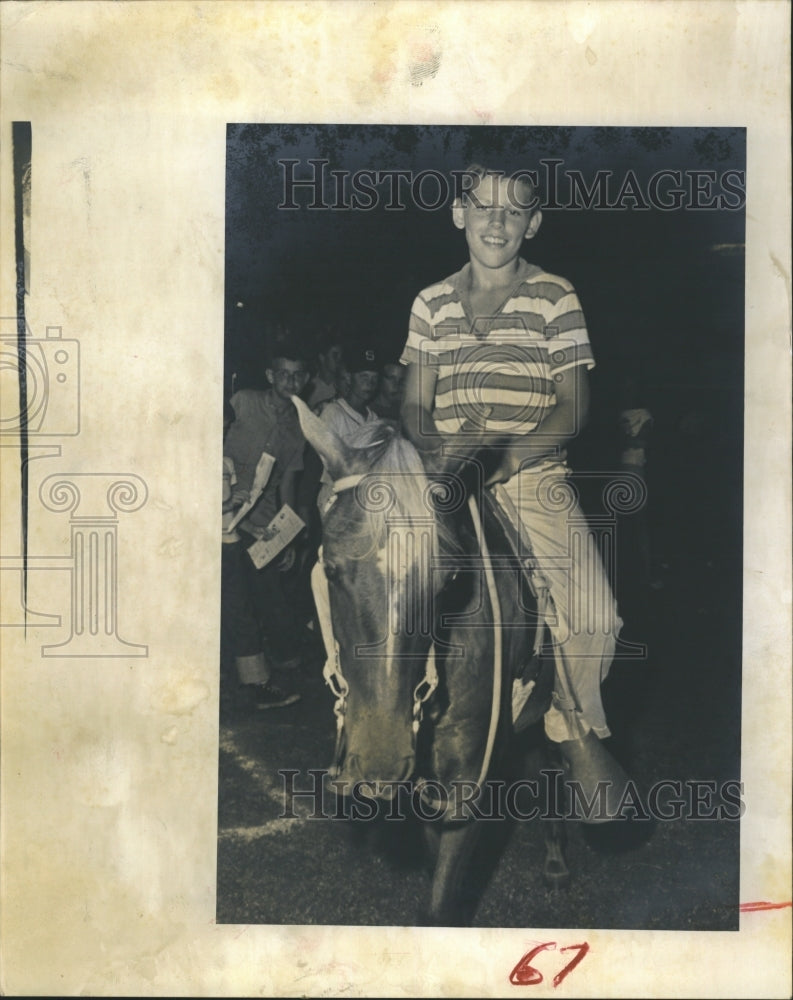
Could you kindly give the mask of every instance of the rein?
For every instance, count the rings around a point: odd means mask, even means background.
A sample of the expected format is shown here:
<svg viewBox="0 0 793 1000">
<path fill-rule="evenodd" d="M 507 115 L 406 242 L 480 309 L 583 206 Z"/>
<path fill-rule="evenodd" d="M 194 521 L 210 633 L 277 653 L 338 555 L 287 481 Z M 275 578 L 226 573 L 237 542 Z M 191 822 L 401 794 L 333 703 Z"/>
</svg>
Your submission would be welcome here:
<svg viewBox="0 0 793 1000">
<path fill-rule="evenodd" d="M 467 500 L 483 561 L 485 576 L 492 607 L 494 644 L 493 655 L 493 688 L 489 732 L 477 786 L 481 786 L 490 768 L 500 713 L 502 679 L 501 675 L 502 645 L 501 613 L 494 573 L 478 506 L 474 496 L 470 495 Z M 344 718 L 349 687 L 341 669 L 338 642 L 334 639 L 333 656 L 328 658 L 323 669 L 323 677 L 336 699 L 334 709 L 337 725 L 337 734 L 335 754 L 335 769 L 338 774 L 342 754 Z M 435 661 L 435 647 L 433 642 L 427 657 L 424 676 L 414 689 L 412 732 L 414 747 L 423 717 L 423 707 L 435 691 L 440 682 Z M 339 493 L 355 488 L 368 473 L 342 477 L 333 483 L 333 491 L 327 510 L 332 505 Z"/>
<path fill-rule="evenodd" d="M 485 537 L 478 506 L 474 497 L 470 494 L 468 501 L 483 561 L 488 589 L 490 595 L 493 618 L 494 649 L 493 654 L 493 689 L 491 709 L 491 720 L 483 762 L 477 785 L 480 788 L 488 773 L 493 751 L 500 712 L 501 686 L 502 635 L 500 605 L 490 556 Z"/>
</svg>

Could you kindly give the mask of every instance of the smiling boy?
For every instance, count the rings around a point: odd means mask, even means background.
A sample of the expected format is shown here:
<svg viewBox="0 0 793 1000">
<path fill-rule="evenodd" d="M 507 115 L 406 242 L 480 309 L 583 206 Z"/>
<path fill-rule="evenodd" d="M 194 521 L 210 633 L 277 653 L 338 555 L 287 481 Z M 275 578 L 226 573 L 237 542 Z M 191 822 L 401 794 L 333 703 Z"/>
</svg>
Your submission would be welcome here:
<svg viewBox="0 0 793 1000">
<path fill-rule="evenodd" d="M 604 755 L 598 739 L 610 736 L 599 689 L 610 668 L 621 622 L 593 535 L 586 531 L 581 549 L 570 545 L 570 525 L 585 523 L 569 483 L 565 444 L 583 428 L 589 404 L 587 373 L 594 361 L 579 300 L 570 282 L 526 261 L 520 254 L 525 242 L 536 236 L 543 219 L 526 173 L 510 176 L 475 164 L 465 172 L 470 186 L 452 206 L 453 224 L 465 233 L 470 259 L 460 271 L 421 292 L 414 302 L 402 361 L 407 367 L 402 415 L 405 430 L 430 467 L 446 443 L 456 444 L 471 424 L 496 446 L 497 465 L 486 481 L 534 557 L 548 586 L 556 615 L 550 619 L 558 675 L 551 707 L 545 717 L 546 735 L 558 744 L 576 775 L 584 779 L 592 773 L 592 758 Z"/>
</svg>

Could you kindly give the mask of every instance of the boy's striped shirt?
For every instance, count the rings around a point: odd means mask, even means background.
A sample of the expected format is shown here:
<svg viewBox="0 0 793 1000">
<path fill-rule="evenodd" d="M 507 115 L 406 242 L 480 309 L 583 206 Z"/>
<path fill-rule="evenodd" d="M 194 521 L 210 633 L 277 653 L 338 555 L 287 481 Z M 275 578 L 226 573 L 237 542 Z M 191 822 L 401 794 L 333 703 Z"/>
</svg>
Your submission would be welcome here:
<svg viewBox="0 0 793 1000">
<path fill-rule="evenodd" d="M 570 282 L 521 259 L 516 282 L 506 301 L 494 317 L 473 317 L 467 290 L 470 283 L 470 263 L 454 275 L 420 292 L 413 305 L 408 338 L 400 361 L 437 369 L 434 418 L 440 433 L 456 433 L 468 416 L 478 422 L 483 408 L 491 408 L 484 428 L 495 433 L 530 433 L 555 404 L 554 375 L 583 363 L 589 370 L 595 364 L 579 300 Z"/>
</svg>

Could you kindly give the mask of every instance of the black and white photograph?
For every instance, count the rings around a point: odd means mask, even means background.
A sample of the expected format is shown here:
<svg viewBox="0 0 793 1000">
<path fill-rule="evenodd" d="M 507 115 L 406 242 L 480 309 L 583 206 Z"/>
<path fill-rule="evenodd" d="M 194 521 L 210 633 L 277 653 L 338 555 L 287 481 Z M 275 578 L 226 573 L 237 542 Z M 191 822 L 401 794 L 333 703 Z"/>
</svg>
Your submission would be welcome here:
<svg viewBox="0 0 793 1000">
<path fill-rule="evenodd" d="M 218 920 L 231 923 L 416 924 L 734 931 L 738 927 L 741 784 L 741 690 L 745 133 L 743 129 L 228 125 L 225 326 L 228 419 L 223 458 L 230 532 L 224 533 L 223 650 L 220 713 Z M 284 503 L 304 526 L 262 566 L 256 555 Z M 263 489 L 255 480 L 262 452 L 271 466 Z"/>
<path fill-rule="evenodd" d="M 0 993 L 11 995 L 361 997 L 789 997 L 791 993 L 791 421 L 789 0 L 436 0 L 79 0 L 0 3 Z"/>
</svg>

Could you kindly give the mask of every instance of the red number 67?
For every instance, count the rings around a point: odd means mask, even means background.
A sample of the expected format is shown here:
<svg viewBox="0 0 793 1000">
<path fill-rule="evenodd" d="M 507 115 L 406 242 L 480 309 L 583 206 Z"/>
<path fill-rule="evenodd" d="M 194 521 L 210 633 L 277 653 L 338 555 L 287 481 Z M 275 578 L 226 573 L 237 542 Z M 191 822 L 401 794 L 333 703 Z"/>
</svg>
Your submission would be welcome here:
<svg viewBox="0 0 793 1000">
<path fill-rule="evenodd" d="M 532 960 L 540 951 L 556 949 L 556 942 L 548 942 L 536 946 L 525 954 L 510 973 L 509 980 L 515 986 L 537 985 L 543 981 L 543 974 L 531 965 Z M 585 942 L 580 944 L 569 946 L 559 949 L 562 952 L 575 949 L 577 953 L 566 966 L 555 975 L 553 981 L 553 986 L 557 987 L 563 980 L 583 959 L 589 950 L 589 944 Z"/>
</svg>

